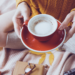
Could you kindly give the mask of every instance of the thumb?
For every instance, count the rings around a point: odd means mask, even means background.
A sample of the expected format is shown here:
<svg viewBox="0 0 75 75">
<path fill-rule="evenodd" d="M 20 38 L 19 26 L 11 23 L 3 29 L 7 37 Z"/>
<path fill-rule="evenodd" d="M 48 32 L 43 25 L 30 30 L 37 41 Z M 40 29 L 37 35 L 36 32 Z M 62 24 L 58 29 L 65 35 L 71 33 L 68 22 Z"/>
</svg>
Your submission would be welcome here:
<svg viewBox="0 0 75 75">
<path fill-rule="evenodd" d="M 22 14 L 23 16 L 23 20 L 24 22 L 29 20 L 29 15 L 30 17 L 29 13 L 25 12 L 27 13 L 23 12 Z"/>
<path fill-rule="evenodd" d="M 75 32 L 75 21 L 72 25 L 72 27 L 67 34 L 65 41 L 66 42 L 72 37 Z"/>
<path fill-rule="evenodd" d="M 73 19 L 73 15 L 70 13 L 69 13 L 61 24 L 59 28 L 59 30 L 62 30 L 66 28 L 69 22 Z"/>
</svg>

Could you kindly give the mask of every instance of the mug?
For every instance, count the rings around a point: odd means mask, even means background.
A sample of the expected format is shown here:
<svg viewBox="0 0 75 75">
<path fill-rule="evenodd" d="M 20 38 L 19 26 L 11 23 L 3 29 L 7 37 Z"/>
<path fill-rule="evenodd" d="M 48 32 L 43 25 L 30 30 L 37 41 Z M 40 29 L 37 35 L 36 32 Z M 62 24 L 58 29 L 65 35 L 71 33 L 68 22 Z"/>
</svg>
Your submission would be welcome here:
<svg viewBox="0 0 75 75">
<path fill-rule="evenodd" d="M 57 21 L 53 16 L 46 14 L 41 14 L 37 15 L 30 19 L 28 23 L 27 21 L 22 24 L 25 25 L 26 25 L 28 29 L 28 30 L 34 37 L 35 38 L 39 41 L 47 41 L 51 38 L 53 34 L 57 29 L 58 26 Z"/>
</svg>

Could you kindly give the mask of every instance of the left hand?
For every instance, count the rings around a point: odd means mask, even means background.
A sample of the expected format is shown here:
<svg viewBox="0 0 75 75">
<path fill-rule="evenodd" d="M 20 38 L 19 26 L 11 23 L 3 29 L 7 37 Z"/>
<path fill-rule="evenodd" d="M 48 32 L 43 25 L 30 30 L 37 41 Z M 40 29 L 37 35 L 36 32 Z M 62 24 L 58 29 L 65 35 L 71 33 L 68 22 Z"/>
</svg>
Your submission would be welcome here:
<svg viewBox="0 0 75 75">
<path fill-rule="evenodd" d="M 20 32 L 22 28 L 24 22 L 29 20 L 30 14 L 30 9 L 26 2 L 23 2 L 19 4 L 13 17 L 13 19 L 14 29 L 19 38 L 20 38 Z"/>
<path fill-rule="evenodd" d="M 75 32 L 75 11 L 73 11 L 69 13 L 61 24 L 61 27 L 60 25 L 59 30 L 67 29 L 68 27 L 69 22 L 73 22 L 72 23 L 71 27 L 67 33 L 67 35 L 65 41 L 66 42 L 72 37 Z"/>
</svg>

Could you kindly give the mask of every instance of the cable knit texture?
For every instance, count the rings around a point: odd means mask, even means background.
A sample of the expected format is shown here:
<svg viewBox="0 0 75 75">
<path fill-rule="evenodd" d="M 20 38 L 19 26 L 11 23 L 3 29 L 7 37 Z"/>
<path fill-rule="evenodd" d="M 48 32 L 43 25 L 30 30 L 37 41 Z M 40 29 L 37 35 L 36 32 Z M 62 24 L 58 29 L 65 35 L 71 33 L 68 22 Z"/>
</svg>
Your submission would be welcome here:
<svg viewBox="0 0 75 75">
<path fill-rule="evenodd" d="M 66 16 L 71 10 L 72 9 L 75 7 L 75 0 L 16 0 L 16 4 L 18 7 L 18 4 L 24 1 L 29 5 L 31 9 L 31 13 L 32 13 L 30 17 L 30 18 L 36 15 L 41 13 L 42 14 L 48 14 L 53 16 L 57 19 L 62 22 Z"/>
</svg>

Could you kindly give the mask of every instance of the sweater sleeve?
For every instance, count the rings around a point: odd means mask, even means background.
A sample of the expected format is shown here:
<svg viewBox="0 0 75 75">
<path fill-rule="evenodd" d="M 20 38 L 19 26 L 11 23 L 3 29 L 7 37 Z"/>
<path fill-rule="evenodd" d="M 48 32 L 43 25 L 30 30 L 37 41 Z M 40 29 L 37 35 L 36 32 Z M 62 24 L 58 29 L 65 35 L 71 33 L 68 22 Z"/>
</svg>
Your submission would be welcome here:
<svg viewBox="0 0 75 75">
<path fill-rule="evenodd" d="M 75 11 L 75 9 L 74 7 L 71 11 L 71 12 L 74 11 Z"/>
<path fill-rule="evenodd" d="M 16 7 L 22 2 L 26 2 L 29 6 L 30 4 L 30 0 L 16 0 Z"/>
</svg>

